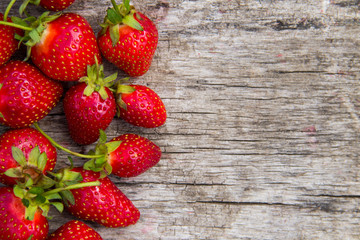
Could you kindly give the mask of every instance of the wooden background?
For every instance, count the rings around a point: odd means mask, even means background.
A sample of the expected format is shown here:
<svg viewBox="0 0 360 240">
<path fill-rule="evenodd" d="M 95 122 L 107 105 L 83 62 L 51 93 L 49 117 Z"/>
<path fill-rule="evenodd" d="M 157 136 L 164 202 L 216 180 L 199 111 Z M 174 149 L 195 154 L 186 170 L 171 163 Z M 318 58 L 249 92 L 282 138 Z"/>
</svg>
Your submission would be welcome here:
<svg viewBox="0 0 360 240">
<path fill-rule="evenodd" d="M 167 124 L 157 129 L 142 129 L 134 127 L 116 118 L 107 131 L 109 138 L 128 132 L 140 134 L 154 141 L 164 152 L 159 164 L 141 176 L 129 179 L 110 177 L 141 211 L 141 218 L 136 225 L 119 229 L 107 229 L 97 224 L 89 223 L 105 240 L 122 239 L 353 239 L 360 239 L 359 130 L 360 96 L 359 92 L 360 8 L 360 0 L 293 0 L 145 0 L 132 2 L 136 7 L 156 22 L 160 34 L 158 48 L 151 68 L 147 74 L 131 81 L 152 87 L 162 98 L 168 110 Z M 67 133 L 61 102 L 39 125 L 56 140 L 75 151 L 85 152 L 94 146 L 81 147 L 74 144 Z M 98 33 L 106 9 L 111 5 L 109 0 L 78 0 L 67 10 L 83 15 Z M 54 209 L 55 218 L 50 221 L 52 231 L 72 218 L 68 213 L 58 215 Z M 58 168 L 65 166 L 68 156 L 59 151 Z M 117 69 L 105 61 L 107 74 L 113 73 Z M 8 1 L 0 2 L 0 10 L 4 11 Z M 43 9 L 34 7 L 31 12 L 38 14 Z M 76 164 L 81 165 L 85 160 L 76 159 Z M 6 127 L 0 127 L 0 134 L 5 131 Z"/>
</svg>

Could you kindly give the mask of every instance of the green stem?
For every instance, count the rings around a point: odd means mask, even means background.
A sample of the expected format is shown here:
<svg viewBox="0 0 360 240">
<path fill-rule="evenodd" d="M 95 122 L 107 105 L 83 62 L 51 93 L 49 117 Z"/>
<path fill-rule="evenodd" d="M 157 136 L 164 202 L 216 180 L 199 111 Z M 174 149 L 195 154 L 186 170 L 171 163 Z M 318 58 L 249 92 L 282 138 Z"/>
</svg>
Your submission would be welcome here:
<svg viewBox="0 0 360 240">
<path fill-rule="evenodd" d="M 95 181 L 91 182 L 87 182 L 81 183 L 70 185 L 66 187 L 61 188 L 57 188 L 46 192 L 42 194 L 44 196 L 48 196 L 63 191 L 82 188 L 86 187 L 99 186 L 100 186 L 101 183 L 98 181 Z"/>
<path fill-rule="evenodd" d="M 8 5 L 5 11 L 4 16 L 4 20 L 6 23 L 8 15 L 12 7 L 16 1 L 17 0 L 12 0 Z"/>
<path fill-rule="evenodd" d="M 20 25 L 10 22 L 2 21 L 0 21 L 0 25 L 5 25 L 13 27 L 27 31 L 29 31 L 33 30 L 33 28 Z"/>
<path fill-rule="evenodd" d="M 92 159 L 93 158 L 97 158 L 104 157 L 104 155 L 90 155 L 82 154 L 75 152 L 72 151 L 62 146 L 56 142 L 49 136 L 39 127 L 37 123 L 33 123 L 34 127 L 41 133 L 45 136 L 44 137 L 48 139 L 52 144 L 54 146 L 72 155 L 82 158 L 88 158 Z"/>
</svg>

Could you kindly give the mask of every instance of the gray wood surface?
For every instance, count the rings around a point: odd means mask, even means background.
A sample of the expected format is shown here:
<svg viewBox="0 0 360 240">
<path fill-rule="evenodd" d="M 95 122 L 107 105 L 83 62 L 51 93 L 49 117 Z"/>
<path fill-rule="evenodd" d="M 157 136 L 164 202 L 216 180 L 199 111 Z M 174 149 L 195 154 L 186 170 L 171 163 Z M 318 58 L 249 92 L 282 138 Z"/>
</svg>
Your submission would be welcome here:
<svg viewBox="0 0 360 240">
<path fill-rule="evenodd" d="M 160 36 L 158 48 L 151 68 L 147 74 L 132 81 L 151 87 L 162 97 L 168 112 L 167 124 L 157 129 L 142 129 L 134 127 L 116 118 L 107 130 L 109 138 L 128 132 L 136 133 L 149 138 L 162 148 L 163 156 L 159 164 L 141 176 L 129 179 L 110 177 L 141 211 L 141 218 L 136 225 L 119 229 L 107 229 L 97 224 L 89 223 L 105 240 L 126 239 L 360 239 L 359 130 L 360 96 L 359 92 L 360 2 L 356 0 L 205 0 L 189 1 L 144 0 L 132 2 L 136 7 L 156 22 Z M 81 147 L 74 144 L 68 135 L 61 103 L 39 125 L 56 140 L 75 151 L 85 152 L 94 146 Z M 68 10 L 79 13 L 88 19 L 96 33 L 111 0 L 77 0 Z M 50 221 L 52 231 L 72 218 L 68 213 L 58 215 L 54 209 L 55 218 Z M 58 169 L 66 165 L 67 155 L 59 151 Z M 106 62 L 106 73 L 111 73 L 117 69 Z M 1 1 L 0 10 L 4 11 L 7 1 Z M 76 159 L 76 164 L 81 165 L 85 160 Z M 32 8 L 36 15 L 42 8 Z M 7 129 L 0 126 L 0 133 Z"/>
</svg>

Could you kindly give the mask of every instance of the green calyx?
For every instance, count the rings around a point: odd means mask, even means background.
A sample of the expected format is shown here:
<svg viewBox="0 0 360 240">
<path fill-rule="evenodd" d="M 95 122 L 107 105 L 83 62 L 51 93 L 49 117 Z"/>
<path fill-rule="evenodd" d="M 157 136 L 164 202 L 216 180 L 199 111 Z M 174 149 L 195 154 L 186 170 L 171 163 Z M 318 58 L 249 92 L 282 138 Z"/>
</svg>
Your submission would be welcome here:
<svg viewBox="0 0 360 240">
<path fill-rule="evenodd" d="M 49 218 L 48 214 L 51 206 L 54 206 L 60 213 L 64 210 L 64 205 L 63 203 L 67 204 L 69 203 L 74 204 L 75 200 L 70 190 L 82 188 L 86 187 L 99 186 L 101 182 L 97 181 L 91 182 L 81 183 L 82 179 L 81 174 L 76 172 L 71 171 L 71 169 L 65 168 L 61 169 L 59 173 L 48 173 L 54 177 L 53 183 L 53 187 L 48 188 L 35 186 L 30 183 L 26 186 L 15 185 L 13 190 L 15 195 L 21 199 L 23 204 L 25 207 L 25 218 L 29 220 L 33 220 L 36 213 L 40 208 L 42 211 L 42 215 Z"/>
<path fill-rule="evenodd" d="M 104 69 L 103 65 L 99 65 L 97 58 L 95 56 L 95 64 L 91 66 L 89 64 L 87 67 L 87 76 L 80 78 L 79 82 L 84 82 L 88 85 L 87 86 L 84 91 L 84 95 L 89 96 L 95 91 L 99 93 L 103 100 L 108 99 L 108 95 L 106 91 L 105 87 L 110 87 L 113 85 L 113 81 L 117 79 L 117 73 L 115 73 L 105 78 L 104 73 Z"/>
<path fill-rule="evenodd" d="M 15 160 L 19 166 L 17 167 L 8 169 L 4 174 L 10 177 L 16 178 L 17 185 L 20 187 L 25 188 L 32 186 L 44 188 L 49 188 L 53 186 L 55 182 L 50 178 L 43 173 L 46 166 L 47 160 L 47 156 L 45 152 L 41 153 L 38 146 L 32 149 L 27 160 L 23 153 L 20 149 L 16 147 L 12 147 L 12 155 Z"/>
<path fill-rule="evenodd" d="M 115 94 L 117 109 L 117 115 L 119 118 L 120 112 L 120 111 L 124 110 L 127 111 L 127 106 L 125 102 L 123 101 L 122 96 L 124 94 L 130 94 L 136 91 L 137 90 L 133 87 L 128 85 L 123 84 L 126 83 L 129 79 L 130 78 L 125 78 L 123 79 L 122 79 L 115 84 L 115 91 L 114 89 Z"/>
<path fill-rule="evenodd" d="M 102 157 L 94 158 L 90 160 L 84 164 L 84 169 L 89 170 L 91 170 L 95 172 L 100 172 L 100 178 L 102 178 L 112 173 L 112 168 L 108 160 L 109 154 L 116 150 L 120 145 L 122 141 L 115 141 L 105 142 L 107 141 L 107 137 L 104 131 L 100 129 L 100 136 L 94 152 L 95 155 L 102 155 Z"/>
<path fill-rule="evenodd" d="M 126 25 L 139 31 L 143 31 L 143 28 L 139 22 L 135 18 L 135 14 L 139 20 L 140 17 L 132 5 L 130 5 L 130 0 L 123 0 L 123 3 L 118 5 L 116 4 L 115 0 L 111 0 L 113 7 L 107 10 L 107 14 L 103 23 L 99 25 L 103 28 L 101 34 L 104 34 L 107 30 L 109 28 L 111 40 L 114 47 L 119 41 L 120 36 L 119 33 L 119 25 Z"/>
</svg>

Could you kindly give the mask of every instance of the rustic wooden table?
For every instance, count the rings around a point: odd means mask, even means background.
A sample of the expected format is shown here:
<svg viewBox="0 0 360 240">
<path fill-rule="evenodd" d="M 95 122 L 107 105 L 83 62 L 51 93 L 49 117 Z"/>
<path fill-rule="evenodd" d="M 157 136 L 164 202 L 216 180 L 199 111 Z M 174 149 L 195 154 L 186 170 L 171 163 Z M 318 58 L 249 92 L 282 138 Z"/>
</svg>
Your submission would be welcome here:
<svg viewBox="0 0 360 240">
<path fill-rule="evenodd" d="M 159 164 L 141 176 L 129 179 L 110 177 L 141 211 L 141 218 L 136 225 L 119 229 L 107 229 L 97 224 L 89 223 L 105 240 L 120 239 L 360 239 L 360 195 L 359 170 L 360 52 L 360 1 L 356 0 L 208 0 L 188 1 L 145 0 L 132 2 L 136 7 L 156 22 L 159 30 L 159 45 L 151 68 L 147 74 L 131 81 L 151 87 L 162 97 L 168 112 L 167 124 L 157 129 L 139 129 L 116 118 L 107 130 L 109 138 L 128 132 L 140 134 L 154 141 L 164 152 Z M 74 144 L 67 133 L 61 102 L 39 125 L 57 141 L 75 151 L 85 152 L 94 146 L 81 147 Z M 83 15 L 98 33 L 106 9 L 111 5 L 109 0 L 78 0 L 67 10 Z M 54 219 L 50 220 L 50 232 L 73 217 L 66 213 L 60 215 L 53 209 Z M 59 151 L 58 168 L 67 165 L 67 155 Z M 105 61 L 107 75 L 117 69 Z M 8 1 L 0 2 L 0 10 L 4 11 Z M 30 12 L 37 14 L 44 10 L 34 7 Z M 75 164 L 80 165 L 86 160 L 77 159 Z M 0 134 L 8 129 L 1 126 Z"/>
</svg>

